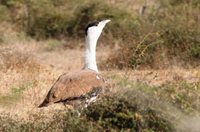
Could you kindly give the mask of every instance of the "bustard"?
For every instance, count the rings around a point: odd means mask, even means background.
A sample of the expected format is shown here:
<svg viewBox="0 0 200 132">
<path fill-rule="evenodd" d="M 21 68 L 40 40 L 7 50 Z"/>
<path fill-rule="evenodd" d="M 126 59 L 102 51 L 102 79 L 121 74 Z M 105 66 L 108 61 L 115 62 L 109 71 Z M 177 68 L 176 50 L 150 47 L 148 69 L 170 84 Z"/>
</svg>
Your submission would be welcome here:
<svg viewBox="0 0 200 132">
<path fill-rule="evenodd" d="M 89 93 L 91 93 L 91 99 L 94 100 L 94 99 L 97 95 L 99 91 L 98 89 L 95 90 L 94 88 L 102 87 L 104 85 L 104 81 L 102 77 L 99 74 L 96 62 L 96 46 L 98 38 L 99 38 L 102 31 L 105 26 L 111 20 L 104 20 L 99 22 L 97 21 L 94 22 L 89 24 L 85 29 L 85 41 L 86 39 L 85 44 L 86 48 L 85 53 L 85 64 L 82 70 L 74 73 L 62 74 L 53 85 L 47 95 L 43 102 L 38 106 L 40 107 L 47 106 L 54 103 L 66 101 L 75 100 Z"/>
</svg>

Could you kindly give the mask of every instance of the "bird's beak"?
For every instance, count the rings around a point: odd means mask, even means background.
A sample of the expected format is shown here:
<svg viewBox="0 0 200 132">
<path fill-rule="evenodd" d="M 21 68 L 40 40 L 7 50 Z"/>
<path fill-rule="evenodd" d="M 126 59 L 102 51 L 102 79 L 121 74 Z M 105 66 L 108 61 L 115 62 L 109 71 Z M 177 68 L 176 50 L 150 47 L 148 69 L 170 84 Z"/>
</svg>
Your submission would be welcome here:
<svg viewBox="0 0 200 132">
<path fill-rule="evenodd" d="M 107 23 L 111 21 L 110 19 L 106 19 L 108 20 L 103 20 L 104 23 Z"/>
<path fill-rule="evenodd" d="M 106 26 L 105 25 L 112 20 L 108 19 L 105 19 L 107 20 L 102 20 L 100 23 L 100 25 Z"/>
</svg>

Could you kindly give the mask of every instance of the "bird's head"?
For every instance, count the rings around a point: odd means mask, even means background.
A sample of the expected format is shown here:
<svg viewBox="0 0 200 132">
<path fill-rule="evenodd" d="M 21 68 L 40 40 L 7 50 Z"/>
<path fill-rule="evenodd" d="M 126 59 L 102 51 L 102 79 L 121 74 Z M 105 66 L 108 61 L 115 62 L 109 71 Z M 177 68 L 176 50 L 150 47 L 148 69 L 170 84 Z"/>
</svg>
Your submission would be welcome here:
<svg viewBox="0 0 200 132">
<path fill-rule="evenodd" d="M 98 21 L 94 21 L 94 22 L 88 24 L 88 25 L 85 29 L 85 31 L 86 37 L 96 39 L 96 41 L 99 37 L 103 29 L 107 23 L 111 21 L 112 20 L 107 19 L 107 20 Z"/>
</svg>

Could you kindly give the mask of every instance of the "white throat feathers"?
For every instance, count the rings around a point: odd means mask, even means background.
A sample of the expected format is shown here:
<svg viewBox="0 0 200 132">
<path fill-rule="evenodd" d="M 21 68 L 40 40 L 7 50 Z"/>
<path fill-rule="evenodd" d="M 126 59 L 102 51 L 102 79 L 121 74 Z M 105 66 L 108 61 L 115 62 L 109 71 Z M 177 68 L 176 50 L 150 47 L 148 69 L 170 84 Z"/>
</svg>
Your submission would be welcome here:
<svg viewBox="0 0 200 132">
<path fill-rule="evenodd" d="M 98 39 L 99 38 L 102 31 L 105 26 L 109 21 L 110 23 L 110 20 L 102 20 L 104 21 L 96 22 L 98 21 L 89 24 L 85 30 L 86 36 L 86 40 L 85 44 L 86 42 L 85 59 L 85 64 L 84 69 L 88 69 L 96 71 L 98 74 L 98 70 L 96 62 L 96 47 Z"/>
</svg>

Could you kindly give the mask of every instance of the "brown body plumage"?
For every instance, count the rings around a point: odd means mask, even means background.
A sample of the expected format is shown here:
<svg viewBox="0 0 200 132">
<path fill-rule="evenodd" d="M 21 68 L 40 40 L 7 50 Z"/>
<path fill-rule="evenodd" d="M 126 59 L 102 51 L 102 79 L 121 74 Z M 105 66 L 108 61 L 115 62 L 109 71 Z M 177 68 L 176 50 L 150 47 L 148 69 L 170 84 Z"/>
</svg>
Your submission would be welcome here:
<svg viewBox="0 0 200 132">
<path fill-rule="evenodd" d="M 59 102 L 71 100 L 76 99 L 85 94 L 90 92 L 93 88 L 98 87 L 102 87 L 104 83 L 103 78 L 100 77 L 95 71 L 89 70 L 83 70 L 78 72 L 66 74 L 62 74 L 54 84 L 48 93 L 47 96 L 43 102 L 39 107 L 47 106 L 54 103 Z"/>
</svg>

